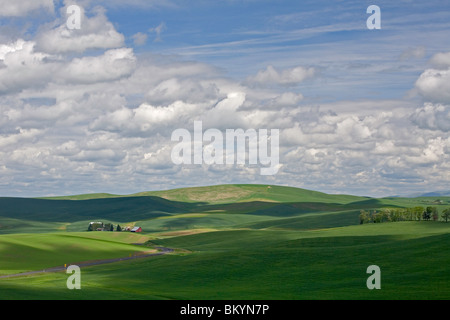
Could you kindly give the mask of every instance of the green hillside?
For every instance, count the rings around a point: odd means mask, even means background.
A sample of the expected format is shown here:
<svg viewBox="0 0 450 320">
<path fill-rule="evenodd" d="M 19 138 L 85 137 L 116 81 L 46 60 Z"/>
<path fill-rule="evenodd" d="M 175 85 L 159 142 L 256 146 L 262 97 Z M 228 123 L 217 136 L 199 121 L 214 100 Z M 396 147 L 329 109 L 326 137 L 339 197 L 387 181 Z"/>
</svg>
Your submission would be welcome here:
<svg viewBox="0 0 450 320">
<path fill-rule="evenodd" d="M 176 212 L 189 210 L 189 206 L 183 203 L 178 203 L 171 201 L 156 197 L 117 197 L 119 198 L 81 200 L 77 201 L 22 198 L 0 198 L 0 216 L 17 219 L 23 219 L 37 221 L 46 221 L 69 222 L 97 218 L 111 219 L 119 221 L 126 221 L 135 220 L 143 217 L 148 218 L 161 216 Z"/>
<path fill-rule="evenodd" d="M 291 202 L 322 202 L 327 203 L 331 202 L 342 203 L 347 203 L 364 199 L 360 197 L 340 195 L 330 195 L 320 192 L 291 187 L 268 185 L 249 185 L 241 184 L 239 185 L 224 185 L 200 187 L 176 189 L 166 191 L 148 192 L 141 193 L 135 195 L 153 195 L 175 201 L 192 202 L 204 202 L 210 204 L 230 203 L 256 201 Z"/>
<path fill-rule="evenodd" d="M 11 274 L 44 269 L 59 266 L 72 264 L 86 261 L 113 258 L 118 258 L 149 251 L 148 247 L 137 246 L 130 243 L 135 242 L 145 242 L 150 238 L 128 233 L 118 233 L 106 235 L 105 233 L 59 233 L 37 234 L 26 234 L 0 235 L 0 245 L 2 258 L 7 258 L 2 260 L 0 275 Z"/>
<path fill-rule="evenodd" d="M 0 198 L 0 234 L 24 232 L 77 231 L 85 231 L 89 222 L 99 220 L 116 224 L 138 224 L 143 226 L 145 230 L 153 232 L 199 228 L 242 228 L 259 229 L 272 228 L 303 229 L 333 227 L 357 224 L 360 210 L 368 210 L 386 207 L 407 207 L 435 205 L 435 198 L 390 198 L 380 199 L 342 195 L 331 195 L 303 189 L 280 186 L 254 185 L 220 185 L 215 186 L 178 189 L 165 191 L 147 192 L 125 196 L 117 196 L 105 194 L 96 194 L 42 199 L 20 198 Z M 443 197 L 438 207 L 442 210 L 450 205 L 450 199 Z"/>
<path fill-rule="evenodd" d="M 0 198 L 0 234 L 22 232 L 77 231 L 84 231 L 89 221 L 102 220 L 116 224 L 138 222 L 151 231 L 177 230 L 186 228 L 233 227 L 240 225 L 252 228 L 252 223 L 256 228 L 258 223 L 276 218 L 294 217 L 314 212 L 334 212 L 353 210 L 353 219 L 357 209 L 366 208 L 366 198 L 342 195 L 328 195 L 323 193 L 290 187 L 259 185 L 222 185 L 218 186 L 178 189 L 166 191 L 148 192 L 124 196 L 116 196 L 108 194 L 98 194 L 34 199 L 30 198 Z M 180 216 L 195 213 L 202 216 Z"/>
<path fill-rule="evenodd" d="M 449 252 L 441 247 L 450 240 L 449 227 L 443 223 L 404 222 L 396 224 L 368 225 L 302 232 L 288 231 L 241 230 L 208 232 L 200 234 L 175 236 L 151 240 L 152 244 L 181 248 L 190 251 L 183 253 L 133 261 L 83 268 L 82 290 L 76 292 L 65 289 L 66 274 L 60 273 L 35 275 L 22 278 L 0 279 L 0 299 L 23 299 L 32 296 L 38 299 L 189 299 L 333 299 L 450 299 L 450 282 L 447 270 L 450 259 Z M 381 290 L 368 290 L 366 286 L 367 275 L 366 268 L 373 264 L 379 265 L 382 273 Z"/>
<path fill-rule="evenodd" d="M 77 262 L 125 257 L 149 251 L 161 246 L 175 249 L 175 253 L 132 261 L 125 261 L 83 268 L 82 290 L 72 291 L 66 288 L 67 275 L 63 272 L 44 273 L 0 279 L 0 299 L 450 299 L 450 276 L 447 271 L 450 256 L 444 246 L 450 239 L 450 223 L 440 221 L 410 221 L 360 224 L 360 210 L 374 211 L 384 208 L 408 208 L 433 206 L 440 214 L 450 207 L 450 197 L 388 198 L 379 199 L 346 195 L 331 195 L 292 187 L 259 185 L 219 185 L 122 195 L 98 194 L 35 199 L 25 198 L 0 198 L 0 276 L 43 269 Z M 90 221 L 142 227 L 144 233 L 116 232 L 86 232 Z M 366 267 L 373 264 L 379 265 L 382 271 L 382 290 L 371 291 L 366 288 Z"/>
<path fill-rule="evenodd" d="M 154 196 L 177 202 L 192 203 L 197 203 L 201 202 L 209 204 L 215 204 L 237 202 L 260 201 L 289 202 L 326 202 L 347 203 L 357 201 L 361 201 L 368 198 L 348 195 L 331 195 L 315 191 L 291 187 L 268 185 L 236 184 L 234 185 L 222 185 L 174 189 L 163 191 L 154 191 L 144 192 L 128 195 L 115 195 L 102 193 L 55 197 L 43 198 L 41 199 L 62 200 L 80 200 L 103 199 L 129 197 L 145 197 Z"/>
</svg>

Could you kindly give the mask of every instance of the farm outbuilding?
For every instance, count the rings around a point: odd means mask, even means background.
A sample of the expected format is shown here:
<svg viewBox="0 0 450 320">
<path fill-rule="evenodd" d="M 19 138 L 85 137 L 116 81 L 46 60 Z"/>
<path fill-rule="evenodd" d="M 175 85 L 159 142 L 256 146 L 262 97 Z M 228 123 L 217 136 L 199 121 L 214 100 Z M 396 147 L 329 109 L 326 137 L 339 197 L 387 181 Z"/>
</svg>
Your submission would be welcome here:
<svg viewBox="0 0 450 320">
<path fill-rule="evenodd" d="M 140 227 L 135 227 L 131 229 L 131 232 L 142 232 L 142 228 Z"/>
</svg>

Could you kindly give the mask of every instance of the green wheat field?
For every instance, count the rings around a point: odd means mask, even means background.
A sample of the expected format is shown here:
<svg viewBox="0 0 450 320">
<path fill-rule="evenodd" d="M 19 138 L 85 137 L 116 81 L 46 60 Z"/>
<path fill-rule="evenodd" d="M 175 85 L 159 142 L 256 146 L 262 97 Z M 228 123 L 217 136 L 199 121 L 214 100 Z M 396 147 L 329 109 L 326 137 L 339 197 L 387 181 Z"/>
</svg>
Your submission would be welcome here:
<svg viewBox="0 0 450 320">
<path fill-rule="evenodd" d="M 332 195 L 291 187 L 260 185 L 220 185 L 143 193 L 128 195 L 95 194 L 38 199 L 24 198 L 0 198 L 0 299 L 38 300 L 55 299 L 59 300 L 82 299 L 90 300 L 163 299 L 188 300 L 229 299 L 294 300 L 351 299 L 357 300 L 382 299 L 450 299 L 450 224 L 445 221 L 443 213 L 450 208 L 450 197 L 386 198 L 380 199 L 347 195 Z M 159 251 L 161 246 L 174 251 L 161 255 L 91 266 L 81 267 L 81 290 L 70 290 L 66 287 L 69 274 L 65 272 L 43 272 L 26 275 L 17 274 L 84 262 L 135 256 Z M 418 216 L 392 219 L 388 216 L 379 221 L 361 221 L 361 213 L 388 212 L 405 212 L 409 208 L 421 208 L 426 211 L 429 206 L 438 215 L 428 219 Z M 370 275 L 366 271 L 369 265 L 378 265 L 381 271 L 381 289 L 368 290 L 366 282 Z M 93 220 L 114 225 L 114 231 L 86 231 Z M 142 227 L 142 233 L 123 231 L 127 227 Z M 119 224 L 122 231 L 116 231 Z"/>
</svg>

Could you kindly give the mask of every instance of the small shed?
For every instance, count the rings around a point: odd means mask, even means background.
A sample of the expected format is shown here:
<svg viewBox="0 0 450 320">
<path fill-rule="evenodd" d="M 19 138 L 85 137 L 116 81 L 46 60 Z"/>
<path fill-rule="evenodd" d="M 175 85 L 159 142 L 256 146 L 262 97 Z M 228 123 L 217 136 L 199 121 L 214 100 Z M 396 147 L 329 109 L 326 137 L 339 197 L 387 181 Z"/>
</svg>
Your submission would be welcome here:
<svg viewBox="0 0 450 320">
<path fill-rule="evenodd" d="M 142 232 L 142 228 L 140 227 L 135 227 L 131 229 L 131 232 Z"/>
</svg>

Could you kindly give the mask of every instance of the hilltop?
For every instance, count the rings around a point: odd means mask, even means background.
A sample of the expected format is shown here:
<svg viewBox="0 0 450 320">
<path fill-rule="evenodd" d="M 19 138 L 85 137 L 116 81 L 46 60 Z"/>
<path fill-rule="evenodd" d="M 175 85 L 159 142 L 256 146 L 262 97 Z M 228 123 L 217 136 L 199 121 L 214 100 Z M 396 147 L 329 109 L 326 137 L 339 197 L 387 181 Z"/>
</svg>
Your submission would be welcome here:
<svg viewBox="0 0 450 320">
<path fill-rule="evenodd" d="M 450 257 L 442 245 L 449 240 L 449 224 L 442 221 L 407 221 L 360 224 L 361 210 L 373 212 L 385 208 L 396 209 L 433 206 L 441 213 L 450 206 L 450 197 L 390 198 L 373 198 L 348 195 L 334 195 L 298 188 L 269 185 L 235 184 L 143 192 L 129 195 L 91 194 L 46 198 L 0 198 L 0 260 L 4 262 L 0 272 L 0 276 L 29 272 L 33 274 L 1 279 L 0 299 L 24 298 L 45 299 L 223 299 L 410 299 L 420 298 L 449 299 L 447 269 Z M 119 260 L 156 252 L 159 248 L 171 248 L 171 253 L 143 259 L 136 259 L 83 268 L 83 290 L 75 292 L 65 289 L 67 275 L 62 272 L 35 272 L 43 269 L 97 260 Z M 101 221 L 106 224 L 141 227 L 144 232 L 87 232 L 90 221 Z M 374 264 L 381 267 L 383 289 L 374 292 L 366 288 L 367 267 Z M 97 279 L 109 279 L 105 283 Z"/>
<path fill-rule="evenodd" d="M 272 185 L 244 184 L 232 184 L 228 185 L 220 185 L 196 187 L 180 188 L 158 191 L 150 191 L 142 192 L 126 195 L 119 195 L 104 193 L 99 193 L 78 195 L 42 198 L 48 200 L 85 200 L 115 198 L 132 197 L 144 197 L 153 196 L 162 198 L 173 201 L 186 202 L 202 202 L 210 204 L 214 204 L 236 202 L 261 201 L 282 202 L 328 202 L 346 203 L 360 200 L 368 198 L 348 195 L 332 195 L 316 191 L 292 187 Z"/>
<path fill-rule="evenodd" d="M 170 190 L 142 192 L 128 195 L 116 195 L 103 193 L 45 198 L 0 198 L 0 233 L 67 231 L 85 231 L 90 221 L 102 221 L 115 224 L 140 225 L 147 231 L 157 232 L 167 230 L 177 230 L 201 228 L 217 228 L 242 227 L 254 229 L 274 228 L 305 229 L 332 227 L 358 224 L 358 215 L 362 209 L 366 210 L 387 207 L 427 206 L 436 203 L 434 198 L 388 198 L 380 199 L 347 195 L 334 195 L 293 187 L 270 185 L 234 184 L 174 189 Z M 440 197 L 440 205 L 444 206 L 450 204 L 450 198 Z"/>
</svg>

